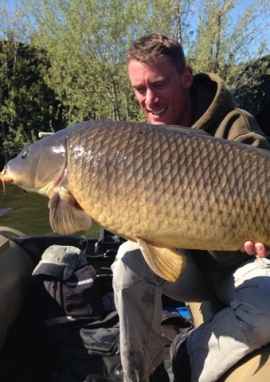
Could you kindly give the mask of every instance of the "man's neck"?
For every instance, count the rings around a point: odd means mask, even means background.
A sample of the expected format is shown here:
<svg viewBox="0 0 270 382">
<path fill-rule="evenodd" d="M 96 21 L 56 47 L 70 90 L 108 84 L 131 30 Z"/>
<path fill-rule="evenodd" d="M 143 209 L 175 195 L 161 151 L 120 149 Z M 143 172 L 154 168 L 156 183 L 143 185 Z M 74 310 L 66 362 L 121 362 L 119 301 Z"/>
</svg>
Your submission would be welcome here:
<svg viewBox="0 0 270 382">
<path fill-rule="evenodd" d="M 187 103 L 187 108 L 184 115 L 182 117 L 179 121 L 179 123 L 178 123 L 180 126 L 191 127 L 193 123 L 194 107 L 194 103 L 192 97 L 190 96 Z"/>
</svg>

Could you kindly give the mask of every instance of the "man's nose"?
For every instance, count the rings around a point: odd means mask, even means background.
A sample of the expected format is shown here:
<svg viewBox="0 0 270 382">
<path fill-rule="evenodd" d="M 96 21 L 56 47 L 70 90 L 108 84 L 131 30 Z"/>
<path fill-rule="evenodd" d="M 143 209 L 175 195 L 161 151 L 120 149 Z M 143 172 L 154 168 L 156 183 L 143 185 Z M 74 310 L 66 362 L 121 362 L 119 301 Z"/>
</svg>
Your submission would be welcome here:
<svg viewBox="0 0 270 382">
<path fill-rule="evenodd" d="M 157 102 L 158 98 L 157 92 L 153 89 L 147 89 L 145 97 L 145 101 L 146 105 L 151 107 L 151 106 Z"/>
</svg>

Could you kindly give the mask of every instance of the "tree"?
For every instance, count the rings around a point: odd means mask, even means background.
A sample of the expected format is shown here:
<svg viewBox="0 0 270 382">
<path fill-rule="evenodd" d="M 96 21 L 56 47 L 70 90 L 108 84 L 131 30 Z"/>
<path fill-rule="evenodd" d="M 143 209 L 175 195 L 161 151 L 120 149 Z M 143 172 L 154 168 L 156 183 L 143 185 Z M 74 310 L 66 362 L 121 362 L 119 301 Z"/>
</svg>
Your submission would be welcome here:
<svg viewBox="0 0 270 382">
<path fill-rule="evenodd" d="M 267 53 L 270 21 L 270 8 L 268 0 L 206 0 L 202 0 L 198 2 L 198 29 L 193 41 L 188 50 L 189 57 L 195 71 L 209 71 L 219 74 L 233 90 L 242 85 L 240 79 L 237 75 L 247 63 L 262 56 Z"/>
<path fill-rule="evenodd" d="M 1 114 L 3 150 L 7 157 L 7 153 L 11 156 L 17 153 L 22 147 L 35 141 L 38 137 L 38 131 L 52 131 L 62 126 L 61 121 L 61 105 L 55 101 L 55 96 L 53 91 L 46 86 L 41 76 L 42 71 L 49 66 L 48 61 L 45 54 L 28 45 L 23 44 L 12 41 L 1 41 L 0 47 L 1 87 Z"/>
<path fill-rule="evenodd" d="M 270 57 L 269 55 L 253 61 L 243 68 L 235 82 L 241 82 L 242 86 L 234 90 L 234 95 L 239 107 L 247 110 L 254 115 L 261 128 L 268 138 L 270 143 Z"/>
<path fill-rule="evenodd" d="M 29 44 L 29 36 L 27 28 L 27 24 L 23 21 L 23 14 L 16 10 L 11 18 L 7 8 L 0 8 L 0 15 L 1 27 L 0 34 L 1 38 L 0 43 L 0 118 L 1 122 L 0 147 L 0 155 L 4 155 L 4 160 L 7 161 L 9 157 L 15 155 L 27 144 L 31 143 L 37 139 L 39 130 L 53 131 L 57 128 L 61 127 L 61 105 L 55 101 L 55 96 L 53 90 L 46 85 L 43 79 L 42 74 L 50 65 L 44 50 L 38 50 Z"/>
<path fill-rule="evenodd" d="M 8 159 L 8 155 L 6 150 L 5 145 L 7 141 L 7 134 L 5 108 L 6 87 L 8 86 L 8 74 L 9 61 L 8 56 L 10 56 L 11 48 L 10 50 L 10 45 L 5 44 L 5 41 L 12 41 L 13 43 L 14 62 L 13 69 L 16 67 L 17 57 L 17 52 L 19 43 L 17 39 L 19 34 L 23 35 L 24 29 L 21 24 L 21 18 L 15 17 L 10 19 L 7 8 L 3 5 L 0 9 L 0 23 L 1 27 L 0 32 L 1 43 L 0 48 L 0 64 L 1 68 L 0 77 L 0 107 L 1 129 L 1 134 L 2 148 L 1 152 L 4 153 L 5 161 L 9 160 Z M 14 114 L 14 109 L 11 102 L 11 114 Z"/>
<path fill-rule="evenodd" d="M 126 55 L 128 47 L 134 39 L 151 31 L 160 31 L 182 40 L 184 33 L 184 25 L 191 9 L 189 1 L 184 2 L 172 0 L 166 1 L 118 0 L 75 0 L 71 2 L 64 0 L 25 0 L 25 4 L 30 7 L 35 26 L 34 36 L 32 40 L 36 46 L 46 49 L 51 65 L 44 78 L 48 86 L 53 88 L 59 100 L 66 108 L 66 116 L 69 123 L 80 121 L 84 119 L 100 119 L 131 120 L 144 118 L 141 114 L 133 93 L 130 88 L 126 72 Z"/>
<path fill-rule="evenodd" d="M 30 25 L 27 25 L 24 41 L 32 48 L 41 61 L 35 63 L 39 75 L 38 79 L 40 86 L 46 86 L 46 93 L 51 92 L 57 97 L 59 105 L 63 105 L 63 121 L 68 124 L 87 119 L 144 120 L 130 87 L 126 72 L 126 52 L 132 41 L 145 34 L 154 31 L 166 33 L 182 43 L 188 59 L 195 71 L 212 71 L 221 75 L 233 91 L 243 85 L 243 76 L 238 75 L 250 59 L 257 59 L 267 52 L 263 31 L 267 30 L 270 8 L 267 0 L 184 0 L 151 0 L 147 2 L 140 0 L 72 0 L 25 0 L 21 5 L 23 14 L 29 17 Z M 22 86 L 12 88 L 15 92 L 9 91 L 9 101 L 6 105 L 5 114 L 9 109 L 9 124 L 12 117 L 17 121 L 18 117 L 12 93 L 18 102 L 23 103 Z M 20 42 L 19 34 L 14 26 L 6 29 L 5 40 L 13 43 L 13 57 L 15 61 L 15 46 Z M 25 126 L 14 125 L 14 133 L 21 131 L 21 135 L 25 134 Z M 39 106 L 46 111 L 46 102 L 39 99 Z M 9 85 L 16 83 L 19 75 L 17 71 Z M 242 3 L 249 3 L 244 11 L 238 12 Z M 55 128 L 55 122 L 51 115 L 46 117 Z M 6 65 L 2 64 L 2 77 L 5 78 Z M 16 65 L 21 70 L 27 70 L 27 65 Z M 6 36 L 14 36 L 10 40 Z M 30 87 L 24 91 L 29 93 Z M 38 85 L 36 89 L 38 95 Z"/>
</svg>

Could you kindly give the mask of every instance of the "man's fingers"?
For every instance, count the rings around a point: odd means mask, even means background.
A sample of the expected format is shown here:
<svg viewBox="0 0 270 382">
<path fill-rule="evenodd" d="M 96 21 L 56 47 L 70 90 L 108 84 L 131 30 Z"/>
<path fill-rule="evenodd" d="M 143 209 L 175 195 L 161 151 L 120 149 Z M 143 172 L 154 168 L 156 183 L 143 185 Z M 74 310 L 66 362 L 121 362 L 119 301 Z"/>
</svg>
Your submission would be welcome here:
<svg viewBox="0 0 270 382">
<path fill-rule="evenodd" d="M 268 256 L 269 255 L 268 251 L 264 245 L 260 243 L 256 243 L 255 245 L 256 255 L 257 253 L 258 257 L 263 258 Z"/>
<path fill-rule="evenodd" d="M 246 241 L 241 249 L 242 251 L 247 253 L 249 255 L 255 255 L 256 253 L 255 246 L 253 242 L 251 241 L 247 241 L 247 243 Z"/>
<path fill-rule="evenodd" d="M 248 241 L 244 243 L 244 245 L 239 249 L 243 252 L 245 252 L 249 255 L 256 255 L 259 257 L 263 258 L 268 256 L 269 254 L 269 253 L 265 246 L 261 243 L 256 243 L 256 244 L 251 241 Z"/>
</svg>

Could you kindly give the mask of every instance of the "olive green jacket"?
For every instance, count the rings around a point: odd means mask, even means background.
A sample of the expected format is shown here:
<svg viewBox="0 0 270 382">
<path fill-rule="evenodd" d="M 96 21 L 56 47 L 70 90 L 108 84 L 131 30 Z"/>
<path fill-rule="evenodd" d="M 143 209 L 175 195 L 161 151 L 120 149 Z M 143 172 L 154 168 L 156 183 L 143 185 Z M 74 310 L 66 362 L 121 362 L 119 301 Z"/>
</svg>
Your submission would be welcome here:
<svg viewBox="0 0 270 382">
<path fill-rule="evenodd" d="M 194 103 L 194 114 L 192 126 L 206 131 L 211 135 L 217 137 L 240 142 L 267 149 L 269 149 L 266 139 L 253 116 L 246 111 L 238 108 L 231 92 L 226 87 L 223 80 L 216 74 L 208 73 L 201 73 L 194 76 L 194 81 L 191 89 L 191 93 Z"/>
<path fill-rule="evenodd" d="M 194 81 L 191 89 L 191 93 L 194 104 L 194 117 L 192 127 L 201 129 L 214 136 L 248 144 L 265 149 L 270 149 L 266 139 L 253 116 L 246 111 L 236 107 L 236 103 L 232 94 L 225 86 L 224 82 L 219 76 L 212 74 L 201 73 L 194 76 Z M 233 252 L 221 252 L 213 251 L 210 256 L 209 252 L 203 251 L 192 251 L 197 262 L 200 268 L 209 271 L 227 268 L 250 258 L 248 255 L 239 251 Z"/>
</svg>

